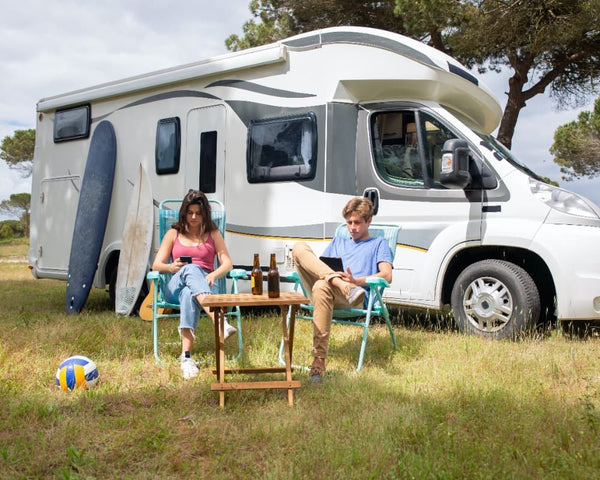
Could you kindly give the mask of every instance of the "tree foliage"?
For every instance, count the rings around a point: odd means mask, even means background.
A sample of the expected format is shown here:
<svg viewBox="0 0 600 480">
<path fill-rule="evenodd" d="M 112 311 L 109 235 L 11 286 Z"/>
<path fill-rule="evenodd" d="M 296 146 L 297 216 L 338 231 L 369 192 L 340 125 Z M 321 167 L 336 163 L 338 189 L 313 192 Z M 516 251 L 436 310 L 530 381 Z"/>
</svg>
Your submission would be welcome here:
<svg viewBox="0 0 600 480">
<path fill-rule="evenodd" d="M 554 157 L 554 162 L 558 164 L 563 175 L 563 179 L 568 181 L 583 177 L 588 177 L 592 178 L 600 175 L 600 97 L 595 100 L 594 110 L 581 112 L 576 120 L 567 124 L 558 127 L 554 135 L 554 142 L 550 150 Z"/>
<path fill-rule="evenodd" d="M 0 222 L 0 239 L 6 240 L 7 239 L 11 239 L 17 237 L 22 237 L 26 236 L 25 230 L 23 225 L 21 221 L 15 220 L 5 220 Z"/>
<path fill-rule="evenodd" d="M 251 0 L 250 9 L 254 19 L 244 24 L 244 37 L 230 36 L 225 43 L 229 49 L 236 50 L 259 45 L 318 28 L 341 25 L 371 26 L 407 35 L 425 42 L 457 58 L 469 67 L 476 67 L 482 72 L 488 69 L 496 71 L 508 68 L 512 71 L 507 90 L 507 102 L 498 132 L 498 140 L 510 149 L 519 113 L 529 100 L 549 88 L 553 97 L 560 106 L 583 104 L 595 89 L 600 73 L 600 0 L 398 0 L 378 1 L 338 0 Z"/>
<path fill-rule="evenodd" d="M 230 51 L 236 51 L 277 41 L 293 35 L 331 26 L 348 25 L 356 25 L 380 28 L 401 33 L 403 28 L 402 20 L 394 14 L 395 0 L 372 2 L 360 0 L 251 0 L 249 8 L 254 18 L 245 23 L 243 27 L 244 36 L 241 38 L 236 35 L 232 35 L 225 40 L 226 46 Z"/>
<path fill-rule="evenodd" d="M 26 130 L 16 130 L 13 135 L 4 137 L 0 146 L 0 158 L 6 162 L 10 168 L 17 169 L 24 178 L 29 177 L 32 172 L 32 164 L 34 155 L 35 143 L 35 129 L 30 129 Z"/>
<path fill-rule="evenodd" d="M 14 218 L 18 218 L 22 225 L 26 236 L 29 236 L 30 214 L 31 194 L 27 193 L 19 193 L 10 195 L 9 200 L 5 200 L 0 203 L 0 212 L 6 215 Z"/>
</svg>

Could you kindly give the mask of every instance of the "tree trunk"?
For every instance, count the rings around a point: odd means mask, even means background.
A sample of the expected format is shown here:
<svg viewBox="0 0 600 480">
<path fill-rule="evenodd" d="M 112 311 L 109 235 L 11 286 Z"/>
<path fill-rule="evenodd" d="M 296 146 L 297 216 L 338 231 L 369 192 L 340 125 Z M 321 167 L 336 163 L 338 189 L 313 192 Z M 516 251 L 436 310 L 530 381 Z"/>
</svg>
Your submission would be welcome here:
<svg viewBox="0 0 600 480">
<path fill-rule="evenodd" d="M 528 79 L 524 79 L 516 72 L 509 80 L 509 88 L 507 104 L 504 110 L 497 136 L 498 141 L 509 149 L 511 148 L 516 124 L 521 110 L 526 105 L 523 93 L 523 87 Z"/>
</svg>

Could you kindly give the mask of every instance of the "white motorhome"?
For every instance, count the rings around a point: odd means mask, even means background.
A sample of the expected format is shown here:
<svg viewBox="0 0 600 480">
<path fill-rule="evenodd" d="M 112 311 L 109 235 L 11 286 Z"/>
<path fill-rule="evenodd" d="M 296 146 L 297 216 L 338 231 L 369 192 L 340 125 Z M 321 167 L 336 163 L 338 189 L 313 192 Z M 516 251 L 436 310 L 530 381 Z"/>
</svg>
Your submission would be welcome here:
<svg viewBox="0 0 600 480">
<path fill-rule="evenodd" d="M 166 198 L 181 198 L 191 187 L 225 203 L 227 214 L 226 240 L 236 266 L 249 269 L 256 251 L 265 263 L 269 253 L 276 252 L 281 273 L 294 268 L 289 251 L 296 240 L 310 241 L 316 251 L 323 250 L 341 220 L 341 210 L 350 197 L 368 195 L 378 207 L 374 223 L 400 224 L 391 288 L 386 289 L 386 301 L 393 305 L 438 310 L 450 304 L 460 329 L 490 337 L 512 337 L 543 316 L 567 320 L 600 319 L 600 209 L 587 199 L 543 182 L 490 136 L 501 118 L 501 108 L 491 92 L 455 60 L 421 43 L 393 33 L 364 28 L 344 27 L 311 32 L 265 46 L 39 100 L 32 197 L 30 261 L 34 277 L 66 279 L 74 219 L 91 133 L 101 120 L 111 121 L 117 137 L 117 158 L 111 207 L 94 286 L 114 284 L 126 210 L 140 161 L 150 175 L 155 204 Z"/>
</svg>

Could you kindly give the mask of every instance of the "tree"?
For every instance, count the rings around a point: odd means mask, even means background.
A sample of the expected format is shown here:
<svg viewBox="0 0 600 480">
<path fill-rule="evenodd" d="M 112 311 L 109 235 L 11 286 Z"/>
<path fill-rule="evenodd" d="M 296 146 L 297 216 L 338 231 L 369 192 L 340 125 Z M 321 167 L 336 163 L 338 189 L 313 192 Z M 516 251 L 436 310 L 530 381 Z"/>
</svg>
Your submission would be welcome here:
<svg viewBox="0 0 600 480">
<path fill-rule="evenodd" d="M 551 95 L 560 106 L 583 104 L 595 88 L 600 72 L 600 0 L 483 0 L 472 2 L 473 6 L 460 12 L 458 18 L 465 26 L 454 24 L 446 40 L 452 53 L 470 67 L 476 65 L 482 70 L 489 68 L 497 71 L 509 67 L 513 73 L 509 80 L 506 105 L 497 135 L 499 141 L 510 149 L 519 113 L 528 100 L 550 88 Z M 407 0 L 398 0 L 398 3 L 408 3 Z"/>
<path fill-rule="evenodd" d="M 0 222 L 0 239 L 10 239 L 14 238 L 15 234 L 13 230 L 10 226 L 10 225 L 4 222 Z"/>
<path fill-rule="evenodd" d="M 28 193 L 20 193 L 16 194 L 12 194 L 9 200 L 5 200 L 0 203 L 0 212 L 9 216 L 18 218 L 23 225 L 25 236 L 29 236 L 30 212 L 31 195 Z"/>
<path fill-rule="evenodd" d="M 0 239 L 8 239 L 16 237 L 24 237 L 25 233 L 23 225 L 20 221 L 16 220 L 5 220 L 0 222 Z"/>
<path fill-rule="evenodd" d="M 577 120 L 558 127 L 554 134 L 554 142 L 549 152 L 554 155 L 554 162 L 558 164 L 563 175 L 563 179 L 568 181 L 587 176 L 591 178 L 600 175 L 600 96 L 595 102 L 593 111 L 584 111 L 579 114 Z"/>
<path fill-rule="evenodd" d="M 0 146 L 0 158 L 4 160 L 10 168 L 18 170 L 24 179 L 32 174 L 32 164 L 34 155 L 35 141 L 35 129 L 29 129 L 27 130 L 16 130 L 13 135 L 4 137 Z"/>
<path fill-rule="evenodd" d="M 252 0 L 248 6 L 252 14 L 259 22 L 252 19 L 245 23 L 243 27 L 244 36 L 231 35 L 225 42 L 227 48 L 232 51 L 236 51 L 277 41 L 293 35 L 335 25 L 356 25 L 380 28 L 391 31 L 400 32 L 403 28 L 403 21 L 394 14 L 395 0 L 372 2 L 360 0 Z"/>
<path fill-rule="evenodd" d="M 252 0 L 250 7 L 252 13 L 261 23 L 251 20 L 244 25 L 245 36 L 241 39 L 233 36 L 226 41 L 228 48 L 235 49 L 258 45 L 316 28 L 338 25 L 356 25 L 377 27 L 411 36 L 457 58 L 469 67 L 477 67 L 481 74 L 488 69 L 498 71 L 508 68 L 513 72 L 508 85 L 507 102 L 498 132 L 498 140 L 510 149 L 519 113 L 528 100 L 550 88 L 551 94 L 560 106 L 582 104 L 594 92 L 600 71 L 600 0 L 400 0 L 376 1 L 308 0 Z M 391 18 L 390 9 L 394 3 L 395 18 Z"/>
</svg>

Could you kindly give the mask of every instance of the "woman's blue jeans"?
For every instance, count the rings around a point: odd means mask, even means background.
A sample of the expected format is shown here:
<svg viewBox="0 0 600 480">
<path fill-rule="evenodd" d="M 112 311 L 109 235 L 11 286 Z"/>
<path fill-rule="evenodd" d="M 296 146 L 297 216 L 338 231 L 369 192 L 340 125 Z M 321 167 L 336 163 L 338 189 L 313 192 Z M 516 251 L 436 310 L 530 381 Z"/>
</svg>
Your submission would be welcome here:
<svg viewBox="0 0 600 480">
<path fill-rule="evenodd" d="M 197 302 L 196 297 L 199 294 L 219 293 L 216 281 L 211 288 L 205 278 L 208 273 L 200 266 L 193 264 L 189 264 L 184 266 L 176 273 L 172 277 L 164 289 L 164 297 L 167 302 L 180 304 L 180 321 L 179 330 L 185 328 L 189 328 L 195 331 L 202 308 Z"/>
</svg>

